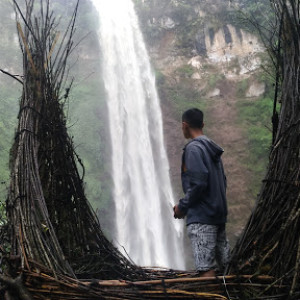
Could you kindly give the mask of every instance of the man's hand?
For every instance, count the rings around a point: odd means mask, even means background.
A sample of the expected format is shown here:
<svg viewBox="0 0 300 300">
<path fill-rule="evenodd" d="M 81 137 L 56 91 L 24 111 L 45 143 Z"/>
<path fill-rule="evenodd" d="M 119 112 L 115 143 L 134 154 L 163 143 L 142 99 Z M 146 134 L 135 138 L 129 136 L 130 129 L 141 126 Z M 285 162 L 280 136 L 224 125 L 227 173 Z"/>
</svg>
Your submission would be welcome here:
<svg viewBox="0 0 300 300">
<path fill-rule="evenodd" d="M 175 205 L 173 209 L 174 213 L 174 218 L 177 219 L 182 219 L 186 216 L 185 215 L 178 207 L 178 205 Z"/>
</svg>

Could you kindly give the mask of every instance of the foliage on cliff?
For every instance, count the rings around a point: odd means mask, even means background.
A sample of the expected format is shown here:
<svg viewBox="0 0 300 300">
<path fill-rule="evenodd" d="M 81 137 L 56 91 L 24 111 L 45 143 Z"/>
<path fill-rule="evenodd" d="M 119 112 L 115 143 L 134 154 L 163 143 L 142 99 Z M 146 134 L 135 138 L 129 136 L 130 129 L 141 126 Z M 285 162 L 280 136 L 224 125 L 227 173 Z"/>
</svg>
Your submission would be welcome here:
<svg viewBox="0 0 300 300">
<path fill-rule="evenodd" d="M 101 208 L 98 212 L 102 220 L 105 230 L 109 234 L 108 228 L 112 228 L 112 213 L 109 188 L 111 187 L 108 160 L 104 158 L 107 151 L 109 142 L 104 126 L 106 122 L 104 95 L 104 89 L 100 81 L 101 76 L 100 71 L 100 52 L 97 34 L 98 18 L 91 1 L 80 1 L 74 41 L 77 46 L 70 56 L 68 79 L 75 78 L 69 101 L 65 108 L 69 129 L 74 139 L 75 146 L 86 167 L 85 185 L 88 197 L 95 208 Z M 21 90 L 18 83 L 0 72 L 0 133 L 1 137 L 0 146 L 0 197 L 3 204 L 5 200 L 9 179 L 8 163 L 10 146 L 13 140 L 13 135 L 17 125 L 17 119 L 18 107 Z M 8 0 L 0 0 L 0 25 L 2 29 L 0 48 L 0 68 L 14 74 L 21 75 L 22 60 L 19 49 L 17 32 L 15 22 L 15 15 L 13 7 Z M 69 20 L 76 1 L 53 0 L 50 4 L 60 22 L 57 30 L 62 30 Z"/>
<path fill-rule="evenodd" d="M 273 17 L 273 12 L 270 8 L 270 2 L 267 0 L 256 0 L 258 1 L 244 0 L 227 1 L 217 0 L 212 1 L 202 0 L 168 0 L 164 1 L 154 0 L 134 0 L 140 19 L 141 25 L 147 39 L 154 40 L 162 38 L 165 31 L 174 29 L 180 37 L 181 42 L 178 46 L 188 48 L 197 32 L 200 28 L 210 28 L 212 34 L 222 27 L 226 24 L 231 24 L 239 29 L 243 29 L 252 32 L 257 28 L 248 20 L 255 18 L 255 21 L 265 28 L 269 25 Z"/>
</svg>

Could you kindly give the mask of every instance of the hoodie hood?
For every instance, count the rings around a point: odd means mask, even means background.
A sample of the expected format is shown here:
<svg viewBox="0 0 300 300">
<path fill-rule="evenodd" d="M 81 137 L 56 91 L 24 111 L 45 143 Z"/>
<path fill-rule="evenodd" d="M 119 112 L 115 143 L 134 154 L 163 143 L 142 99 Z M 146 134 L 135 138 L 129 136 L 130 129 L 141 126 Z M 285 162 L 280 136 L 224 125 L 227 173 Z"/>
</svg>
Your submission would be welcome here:
<svg viewBox="0 0 300 300">
<path fill-rule="evenodd" d="M 196 141 L 200 142 L 206 149 L 209 154 L 214 161 L 219 161 L 221 157 L 221 156 L 224 152 L 224 149 L 222 148 L 213 141 L 206 136 L 204 134 L 193 139 L 191 142 Z"/>
</svg>

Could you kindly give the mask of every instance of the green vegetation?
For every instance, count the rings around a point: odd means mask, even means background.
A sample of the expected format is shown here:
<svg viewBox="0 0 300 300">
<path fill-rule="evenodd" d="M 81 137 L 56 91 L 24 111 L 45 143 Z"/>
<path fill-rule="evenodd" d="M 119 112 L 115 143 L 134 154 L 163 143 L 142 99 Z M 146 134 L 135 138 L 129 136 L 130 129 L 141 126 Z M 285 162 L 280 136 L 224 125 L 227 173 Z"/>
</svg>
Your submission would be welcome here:
<svg viewBox="0 0 300 300">
<path fill-rule="evenodd" d="M 95 209 L 99 209 L 98 215 L 101 219 L 102 227 L 109 236 L 113 211 L 110 192 L 111 182 L 108 163 L 109 147 L 110 142 L 105 136 L 105 127 L 107 123 L 104 100 L 104 88 L 100 83 L 100 51 L 97 37 L 98 19 L 97 12 L 93 8 L 92 1 L 80 1 L 76 29 L 74 45 L 84 38 L 74 50 L 70 62 L 69 81 L 74 78 L 74 84 L 71 90 L 69 99 L 65 106 L 68 121 L 69 133 L 72 137 L 78 153 L 85 167 L 85 188 L 87 197 Z M 0 166 L 0 222 L 4 221 L 3 209 L 9 184 L 9 153 L 18 121 L 19 101 L 21 94 L 21 85 L 11 78 L 0 73 Z M 0 0 L 0 26 L 6 29 L 1 33 L 0 54 L 0 68 L 5 69 L 14 74 L 22 74 L 22 64 L 19 47 L 13 10 L 8 0 Z M 66 25 L 73 11 L 76 1 L 54 0 L 51 3 L 60 22 L 58 30 Z"/>
<path fill-rule="evenodd" d="M 112 185 L 109 173 L 109 166 L 106 157 L 110 157 L 108 147 L 110 143 L 106 136 L 104 127 L 108 122 L 106 115 L 105 117 L 104 87 L 99 82 L 100 74 L 98 78 L 89 78 L 89 80 L 80 83 L 72 90 L 69 104 L 70 110 L 68 121 L 69 125 L 69 132 L 74 138 L 74 142 L 76 146 L 76 150 L 81 158 L 86 171 L 85 176 L 85 186 L 86 194 L 93 207 L 99 210 L 98 214 L 101 219 L 101 224 L 108 235 L 111 234 L 107 231 L 111 226 L 112 206 L 110 189 Z"/>
<path fill-rule="evenodd" d="M 257 28 L 251 24 L 259 24 L 262 30 L 270 30 L 270 25 L 274 22 L 275 16 L 274 11 L 272 7 L 271 1 L 267 0 L 238 0 L 240 10 L 237 10 L 237 13 L 234 15 L 230 15 L 228 16 L 230 20 L 233 20 L 233 25 L 241 26 L 245 29 L 251 32 Z M 270 32 L 266 34 L 273 33 Z M 251 20 L 251 22 L 248 21 Z"/>
<path fill-rule="evenodd" d="M 166 103 L 170 103 L 173 109 L 175 118 L 179 121 L 183 112 L 188 108 L 195 107 L 205 111 L 206 106 L 206 102 L 201 96 L 200 92 L 192 85 L 191 81 L 187 78 L 183 78 L 178 82 L 174 85 L 169 83 L 164 86 L 158 87 L 162 100 L 166 102 Z"/>
<path fill-rule="evenodd" d="M 0 203 L 0 226 L 4 225 L 6 221 L 6 213 L 5 204 L 2 200 Z M 0 192 L 3 193 L 3 191 L 4 190 L 0 189 Z"/>
<path fill-rule="evenodd" d="M 214 74 L 210 74 L 208 80 L 208 84 L 209 90 L 211 90 L 215 88 L 218 82 L 225 79 L 225 75 L 223 74 L 216 73 Z"/>
<path fill-rule="evenodd" d="M 214 0 L 214 4 L 210 1 L 196 0 L 139 0 L 134 0 L 135 6 L 138 13 L 141 26 L 146 40 L 150 44 L 163 38 L 166 31 L 171 30 L 176 32 L 176 46 L 181 54 L 189 54 L 195 43 L 195 37 L 202 32 L 205 28 L 209 28 L 216 32 L 226 24 L 230 24 L 234 26 L 238 29 L 243 29 L 252 33 L 258 29 L 254 24 L 260 24 L 262 31 L 268 35 L 273 31 L 271 23 L 274 18 L 274 11 L 271 9 L 270 0 L 236 0 L 230 1 Z M 166 28 L 162 25 L 163 21 L 167 17 L 174 21 L 174 28 Z"/>
<path fill-rule="evenodd" d="M 265 174 L 267 165 L 267 159 L 270 148 L 272 136 L 271 128 L 272 126 L 271 121 L 273 106 L 273 100 L 270 98 L 262 98 L 254 101 L 248 100 L 239 101 L 238 107 L 239 109 L 239 121 L 248 134 L 250 154 L 248 160 L 244 162 L 254 175 L 249 187 L 253 197 L 256 198 L 257 193 L 257 189 L 260 185 L 260 183 Z"/>
<path fill-rule="evenodd" d="M 180 67 L 176 70 L 176 74 L 177 72 L 180 76 L 188 78 L 192 78 L 190 77 L 195 73 L 195 69 L 190 65 L 186 64 L 187 65 L 184 65 Z"/>
<path fill-rule="evenodd" d="M 0 137 L 1 135 L 0 144 L 0 226 L 6 221 L 5 208 L 5 202 L 10 179 L 9 164 L 9 158 L 10 148 L 12 144 L 17 121 L 19 99 L 21 94 L 21 85 L 16 81 L 0 72 Z M 0 3 L 1 7 L 0 14 L 0 26 L 7 29 L 7 31 L 1 33 L 0 54 L 0 68 L 15 74 L 20 74 L 19 70 L 21 69 L 22 62 L 19 60 L 17 39 L 15 39 L 16 35 L 11 34 L 12 30 L 15 30 L 15 26 L 10 14 L 5 10 L 11 8 L 7 0 L 7 2 Z"/>
<path fill-rule="evenodd" d="M 166 80 L 165 76 L 160 70 L 156 69 L 155 68 L 155 73 L 156 85 L 159 86 L 163 86 L 165 82 L 165 78 Z"/>
<path fill-rule="evenodd" d="M 227 1 L 220 1 L 216 0 L 216 5 L 211 5 L 210 1 L 196 0 L 163 0 L 165 1 L 157 0 L 134 0 L 135 5 L 139 15 L 142 24 L 146 24 L 148 20 L 150 15 L 158 19 L 165 15 L 169 17 L 175 21 L 177 28 L 181 28 L 187 25 L 195 25 L 201 18 L 203 22 L 211 19 L 210 14 L 214 15 L 219 12 L 222 17 L 222 21 L 218 18 L 213 18 L 212 22 L 217 22 L 221 27 L 225 23 L 221 23 L 229 8 Z M 210 15 L 206 18 L 200 17 L 197 11 L 199 8 Z"/>
<path fill-rule="evenodd" d="M 249 86 L 248 81 L 248 79 L 243 79 L 243 80 L 238 82 L 237 85 L 236 93 L 237 97 L 241 98 L 245 97 L 245 95 L 246 91 Z"/>
</svg>

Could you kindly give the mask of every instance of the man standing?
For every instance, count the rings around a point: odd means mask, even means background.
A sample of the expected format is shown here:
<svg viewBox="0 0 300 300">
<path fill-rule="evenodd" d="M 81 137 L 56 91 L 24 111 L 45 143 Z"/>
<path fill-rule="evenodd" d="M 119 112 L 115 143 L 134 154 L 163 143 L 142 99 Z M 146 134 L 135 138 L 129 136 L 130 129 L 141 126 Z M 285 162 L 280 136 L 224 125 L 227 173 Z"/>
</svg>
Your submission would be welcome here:
<svg viewBox="0 0 300 300">
<path fill-rule="evenodd" d="M 182 114 L 182 130 L 185 138 L 192 139 L 185 147 L 182 158 L 182 165 L 181 174 L 183 191 L 185 195 L 174 208 L 174 217 L 180 219 L 186 217 L 188 235 L 191 240 L 196 269 L 204 277 L 208 277 L 215 276 L 215 262 L 217 262 L 219 269 L 223 270 L 229 261 L 230 255 L 230 250 L 228 242 L 226 238 L 225 225 L 227 218 L 226 189 L 226 179 L 221 158 L 224 150 L 203 134 L 203 112 L 193 107 Z"/>
</svg>

